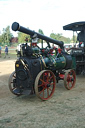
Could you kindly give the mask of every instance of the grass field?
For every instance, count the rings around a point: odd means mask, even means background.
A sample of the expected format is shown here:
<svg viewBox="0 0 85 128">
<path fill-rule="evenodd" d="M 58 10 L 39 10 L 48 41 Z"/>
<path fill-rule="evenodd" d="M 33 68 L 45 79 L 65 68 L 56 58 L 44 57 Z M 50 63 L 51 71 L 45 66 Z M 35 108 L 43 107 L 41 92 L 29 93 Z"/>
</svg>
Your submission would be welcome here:
<svg viewBox="0 0 85 128">
<path fill-rule="evenodd" d="M 8 84 L 9 77 L 14 70 L 15 72 L 15 62 L 17 57 L 15 49 L 13 47 L 13 51 L 12 49 L 10 50 L 9 48 L 9 54 L 10 58 L 6 57 L 8 58 L 4 59 L 5 54 L 3 49 L 2 56 L 0 59 L 0 128 L 85 128 L 85 76 L 79 75 L 78 77 L 77 75 L 76 83 L 75 87 L 71 90 L 67 90 L 65 89 L 63 81 L 59 81 L 59 83 L 56 83 L 56 88 L 52 98 L 47 101 L 41 101 L 35 94 L 33 95 L 26 95 L 18 96 L 18 97 L 12 94 L 9 89 Z"/>
<path fill-rule="evenodd" d="M 2 61 L 0 61 L 0 128 L 85 128 L 85 76 L 77 76 L 76 85 L 73 89 L 69 91 L 65 89 L 64 84 L 63 86 L 63 81 L 61 81 L 58 83 L 56 83 L 56 88 L 52 98 L 45 102 L 40 100 L 35 94 L 33 95 L 28 95 L 16 96 L 11 93 L 8 86 L 8 81 L 10 74 L 14 71 L 15 67 L 15 60 L 13 60 L 14 54 L 10 54 L 10 55 L 12 58 L 12 60 L 6 59 L 2 59 Z"/>
<path fill-rule="evenodd" d="M 16 59 L 17 57 L 16 47 L 10 47 L 9 50 L 9 54 L 8 52 L 10 59 Z M 5 51 L 4 53 L 5 49 L 6 48 L 2 48 L 2 51 L 0 60 L 4 60 L 3 59 L 5 56 Z M 8 57 L 7 56 L 7 58 L 8 58 Z"/>
<path fill-rule="evenodd" d="M 35 94 L 33 95 L 26 95 L 18 96 L 18 97 L 12 94 L 9 89 L 8 84 L 9 77 L 14 70 L 15 72 L 15 62 L 17 57 L 15 49 L 11 50 L 9 48 L 9 54 L 10 58 L 6 57 L 8 58 L 4 59 L 5 54 L 3 49 L 2 56 L 0 59 L 0 128 L 85 128 L 85 76 L 77 76 L 76 85 L 71 91 L 65 89 L 63 81 L 59 81 L 59 83 L 56 83 L 56 87 L 55 92 L 52 97 L 52 98 L 45 102 L 40 100 Z"/>
</svg>

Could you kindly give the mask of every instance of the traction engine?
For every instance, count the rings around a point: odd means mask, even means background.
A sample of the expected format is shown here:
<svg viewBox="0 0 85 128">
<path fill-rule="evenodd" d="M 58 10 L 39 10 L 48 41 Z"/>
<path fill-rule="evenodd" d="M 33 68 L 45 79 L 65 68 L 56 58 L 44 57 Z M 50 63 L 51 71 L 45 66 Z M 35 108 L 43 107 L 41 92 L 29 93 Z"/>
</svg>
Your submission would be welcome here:
<svg viewBox="0 0 85 128">
<path fill-rule="evenodd" d="M 62 41 L 58 41 L 31 30 L 23 27 L 18 24 L 20 23 L 14 22 L 12 25 L 12 30 L 17 31 L 17 30 L 19 31 L 30 35 L 33 41 L 32 40 L 31 45 L 27 45 L 29 44 L 27 43 L 21 45 L 21 49 L 19 53 L 18 57 L 15 64 L 15 71 L 10 75 L 9 80 L 9 88 L 12 93 L 19 96 L 19 95 L 28 94 L 28 95 L 32 94 L 36 94 L 40 99 L 44 100 L 48 100 L 53 94 L 55 90 L 56 85 L 56 81 L 58 84 L 59 80 L 63 80 L 65 88 L 69 90 L 73 88 L 75 85 L 76 80 L 76 76 L 74 68 L 75 66 L 74 64 L 75 58 L 68 54 L 64 51 L 64 45 Z M 47 46 L 46 48 L 41 48 L 38 46 L 36 41 L 38 39 L 46 40 Z M 55 47 L 51 47 L 50 43 L 54 44 L 59 46 L 59 48 Z"/>
</svg>

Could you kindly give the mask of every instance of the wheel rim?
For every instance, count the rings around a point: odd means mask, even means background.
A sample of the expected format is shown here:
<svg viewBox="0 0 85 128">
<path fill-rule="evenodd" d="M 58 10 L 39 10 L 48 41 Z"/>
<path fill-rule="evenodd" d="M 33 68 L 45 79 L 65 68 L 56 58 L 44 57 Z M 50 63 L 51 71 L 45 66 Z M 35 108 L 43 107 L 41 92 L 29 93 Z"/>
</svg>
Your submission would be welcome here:
<svg viewBox="0 0 85 128">
<path fill-rule="evenodd" d="M 10 91 L 14 94 L 18 96 L 21 95 L 20 92 L 15 93 L 15 90 L 17 90 L 17 88 L 13 86 L 13 82 L 14 84 L 13 80 L 16 79 L 16 75 L 15 71 L 10 75 L 8 83 Z"/>
<path fill-rule="evenodd" d="M 43 100 L 48 100 L 50 97 L 51 99 L 51 97 L 53 94 L 55 90 L 56 82 L 55 76 L 53 72 L 49 70 L 44 70 L 40 72 L 37 76 L 35 82 L 35 92 L 38 97 Z"/>
<path fill-rule="evenodd" d="M 75 85 L 76 79 L 76 75 L 74 70 L 70 70 L 66 72 L 64 78 L 64 84 L 65 88 L 69 90 L 73 88 Z"/>
</svg>

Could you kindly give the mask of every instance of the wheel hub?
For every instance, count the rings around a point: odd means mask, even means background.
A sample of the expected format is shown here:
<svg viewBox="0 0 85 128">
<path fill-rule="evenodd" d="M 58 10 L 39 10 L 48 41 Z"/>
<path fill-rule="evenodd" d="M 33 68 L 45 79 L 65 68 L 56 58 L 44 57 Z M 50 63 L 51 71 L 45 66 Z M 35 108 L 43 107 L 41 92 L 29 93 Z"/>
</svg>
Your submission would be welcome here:
<svg viewBox="0 0 85 128">
<path fill-rule="evenodd" d="M 71 82 L 75 80 L 71 77 L 68 77 L 67 80 L 69 82 Z"/>
<path fill-rule="evenodd" d="M 50 84 L 47 84 L 47 88 L 50 87 Z"/>
</svg>

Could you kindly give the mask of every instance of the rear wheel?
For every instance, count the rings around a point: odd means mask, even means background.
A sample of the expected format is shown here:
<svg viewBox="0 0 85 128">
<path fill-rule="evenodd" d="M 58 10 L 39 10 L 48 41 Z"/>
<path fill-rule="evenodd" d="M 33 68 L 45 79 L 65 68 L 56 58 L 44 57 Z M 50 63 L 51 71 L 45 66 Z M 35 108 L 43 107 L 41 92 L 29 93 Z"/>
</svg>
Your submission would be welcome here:
<svg viewBox="0 0 85 128">
<path fill-rule="evenodd" d="M 76 79 L 76 75 L 74 70 L 69 70 L 67 71 L 66 72 L 64 78 L 64 84 L 65 88 L 69 90 L 73 88 L 75 85 Z"/>
<path fill-rule="evenodd" d="M 49 70 L 44 70 L 40 72 L 37 76 L 35 80 L 35 92 L 38 97 L 43 100 L 48 100 L 50 97 L 51 99 L 51 97 L 53 94 L 55 90 L 56 82 L 55 76 L 53 72 Z"/>
</svg>

